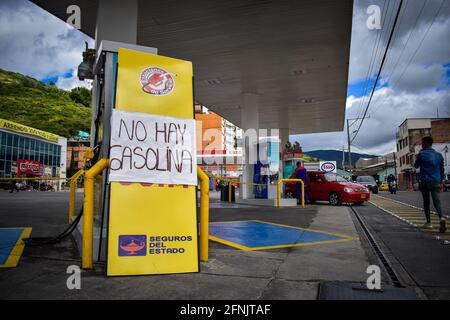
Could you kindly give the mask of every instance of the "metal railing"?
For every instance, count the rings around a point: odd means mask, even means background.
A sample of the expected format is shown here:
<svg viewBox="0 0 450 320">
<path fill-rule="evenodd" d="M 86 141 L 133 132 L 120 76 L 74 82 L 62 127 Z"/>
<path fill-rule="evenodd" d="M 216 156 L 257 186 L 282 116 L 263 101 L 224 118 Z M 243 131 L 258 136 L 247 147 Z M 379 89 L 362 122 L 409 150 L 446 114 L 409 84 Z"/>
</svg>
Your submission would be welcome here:
<svg viewBox="0 0 450 320">
<path fill-rule="evenodd" d="M 82 254 L 82 269 L 93 269 L 93 238 L 94 208 L 94 180 L 101 172 L 109 166 L 109 161 L 106 159 L 101 159 L 90 169 L 85 172 L 85 179 L 84 186 L 85 192 L 83 218 Z M 208 238 L 209 234 L 209 178 L 199 166 L 197 169 L 197 173 L 200 184 L 200 260 L 206 262 L 208 261 L 209 247 L 208 249 L 209 242 Z"/>
<path fill-rule="evenodd" d="M 81 169 L 73 175 L 69 180 L 70 191 L 69 202 L 69 207 L 68 220 L 70 224 L 75 215 L 75 205 L 76 191 L 78 179 L 86 172 L 82 169 Z"/>
<path fill-rule="evenodd" d="M 293 182 L 300 183 L 301 185 L 302 196 L 301 200 L 302 208 L 305 208 L 305 200 L 304 196 L 305 192 L 305 186 L 303 180 L 299 179 L 280 179 L 277 183 L 277 205 L 278 209 L 280 207 L 281 191 L 281 186 L 283 182 Z M 228 193 L 228 202 L 231 203 L 232 201 L 232 185 L 239 185 L 243 184 L 254 185 L 258 185 L 267 186 L 267 184 L 261 184 L 250 182 L 244 182 L 233 180 L 228 179 L 220 177 L 211 176 L 210 178 L 220 179 L 220 180 L 229 184 Z"/>
<path fill-rule="evenodd" d="M 93 235 L 94 213 L 94 186 L 95 178 L 105 169 L 109 166 L 109 160 L 105 159 L 101 159 L 93 166 L 85 172 L 84 190 L 85 192 L 84 196 L 83 213 L 83 224 L 82 228 L 83 232 L 82 241 L 82 269 L 93 269 Z"/>
<path fill-rule="evenodd" d="M 207 174 L 199 167 L 197 167 L 197 175 L 200 183 L 200 260 L 204 262 L 208 262 L 209 247 L 208 249 L 209 243 L 209 188 L 209 178 Z"/>
<path fill-rule="evenodd" d="M 299 179 L 279 179 L 277 185 L 277 207 L 280 208 L 281 191 L 281 187 L 283 182 L 293 182 L 300 183 L 301 185 L 302 196 L 301 198 L 302 208 L 305 208 L 305 196 L 304 198 L 305 192 L 305 186 L 303 180 Z"/>
<path fill-rule="evenodd" d="M 244 182 L 231 180 L 227 182 L 229 183 L 228 193 L 228 202 L 231 203 L 232 201 L 232 186 L 235 185 L 252 185 L 256 186 L 259 185 L 263 186 L 267 186 L 267 184 L 262 184 L 250 182 Z"/>
</svg>

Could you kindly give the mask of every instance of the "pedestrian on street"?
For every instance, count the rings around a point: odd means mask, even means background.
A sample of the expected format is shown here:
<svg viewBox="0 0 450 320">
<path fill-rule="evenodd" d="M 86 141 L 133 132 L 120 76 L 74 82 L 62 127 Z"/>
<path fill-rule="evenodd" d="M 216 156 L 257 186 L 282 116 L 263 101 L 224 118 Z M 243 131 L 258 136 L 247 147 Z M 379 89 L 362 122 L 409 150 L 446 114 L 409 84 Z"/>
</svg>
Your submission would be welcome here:
<svg viewBox="0 0 450 320">
<path fill-rule="evenodd" d="M 442 155 L 432 148 L 433 142 L 433 138 L 428 136 L 423 138 L 422 139 L 422 149 L 417 156 L 415 164 L 415 168 L 420 168 L 419 183 L 419 189 L 422 193 L 424 210 L 427 222 L 423 225 L 426 229 L 432 229 L 433 227 L 431 223 L 430 212 L 430 194 L 433 201 L 433 204 L 440 219 L 440 232 L 445 234 L 446 228 L 446 222 L 445 217 L 443 217 L 440 199 L 440 192 L 442 188 L 445 177 L 444 174 L 444 161 Z"/>
<path fill-rule="evenodd" d="M 15 189 L 18 193 L 19 191 L 19 189 L 17 185 L 15 180 L 14 179 L 15 175 L 12 175 L 13 180 L 10 181 L 10 193 L 13 193 Z"/>
</svg>

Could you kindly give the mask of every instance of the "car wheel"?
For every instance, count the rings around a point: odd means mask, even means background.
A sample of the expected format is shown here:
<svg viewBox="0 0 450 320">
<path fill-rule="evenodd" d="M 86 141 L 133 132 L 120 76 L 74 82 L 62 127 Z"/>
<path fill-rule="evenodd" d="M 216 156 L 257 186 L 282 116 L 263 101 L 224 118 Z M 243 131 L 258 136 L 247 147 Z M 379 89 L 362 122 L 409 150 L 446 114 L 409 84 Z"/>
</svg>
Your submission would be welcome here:
<svg viewBox="0 0 450 320">
<path fill-rule="evenodd" d="M 341 199 L 338 193 L 337 193 L 334 192 L 329 195 L 329 201 L 330 205 L 335 206 L 340 205 L 341 203 Z"/>
<path fill-rule="evenodd" d="M 289 190 L 285 192 L 285 198 L 289 199 L 293 199 L 295 198 L 295 194 L 291 191 Z"/>
<path fill-rule="evenodd" d="M 354 205 L 361 206 L 359 205 L 363 205 L 364 202 L 355 202 Z"/>
<path fill-rule="evenodd" d="M 377 188 L 373 190 L 373 194 L 378 194 L 379 190 Z"/>
</svg>

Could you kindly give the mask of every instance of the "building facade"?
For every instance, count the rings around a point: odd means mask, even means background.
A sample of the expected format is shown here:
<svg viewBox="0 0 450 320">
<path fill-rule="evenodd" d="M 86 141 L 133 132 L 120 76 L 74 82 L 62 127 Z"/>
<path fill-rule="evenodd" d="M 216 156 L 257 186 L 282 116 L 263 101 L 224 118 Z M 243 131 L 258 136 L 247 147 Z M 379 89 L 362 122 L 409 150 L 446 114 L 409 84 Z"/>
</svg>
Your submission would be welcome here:
<svg viewBox="0 0 450 320">
<path fill-rule="evenodd" d="M 356 176 L 363 176 L 368 175 L 373 177 L 380 182 L 385 182 L 388 176 L 392 174 L 395 175 L 396 173 L 396 161 L 397 163 L 396 153 L 390 153 L 385 155 L 372 158 L 360 158 L 355 164 L 355 172 L 354 170 Z"/>
<path fill-rule="evenodd" d="M 68 176 L 71 176 L 83 167 L 82 166 L 85 152 L 89 149 L 90 144 L 89 140 L 73 139 L 68 141 L 67 148 L 67 160 L 66 158 Z"/>
<path fill-rule="evenodd" d="M 240 158 L 242 157 L 242 147 L 238 146 L 238 142 L 242 137 L 242 130 L 216 113 L 210 112 L 207 108 L 200 106 L 196 106 L 195 111 L 197 142 L 197 162 L 204 170 L 208 171 L 211 175 L 218 176 L 237 177 L 241 172 Z"/>
<path fill-rule="evenodd" d="M 397 135 L 397 168 L 399 187 L 403 189 L 414 189 L 418 181 L 418 177 L 415 171 L 414 165 L 417 155 L 421 148 L 421 141 L 423 137 L 428 136 L 433 137 L 435 144 L 446 143 L 450 141 L 450 118 L 421 118 L 417 119 L 406 119 L 399 127 Z"/>
<path fill-rule="evenodd" d="M 47 132 L 2 119 L 0 119 L 0 177 L 39 177 L 66 178 L 66 161 L 67 139 Z M 58 183 L 52 183 L 57 187 L 61 187 L 62 181 Z"/>
</svg>

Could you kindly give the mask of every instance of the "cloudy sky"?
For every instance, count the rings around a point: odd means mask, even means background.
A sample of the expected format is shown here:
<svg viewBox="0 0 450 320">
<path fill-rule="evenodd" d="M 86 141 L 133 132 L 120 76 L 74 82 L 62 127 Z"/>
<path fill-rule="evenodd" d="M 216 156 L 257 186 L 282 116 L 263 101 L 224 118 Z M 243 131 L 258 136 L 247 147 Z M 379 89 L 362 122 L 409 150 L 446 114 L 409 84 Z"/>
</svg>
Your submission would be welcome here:
<svg viewBox="0 0 450 320">
<path fill-rule="evenodd" d="M 66 24 L 30 2 L 26 0 L 0 0 L 0 68 L 25 74 L 47 83 L 53 81 L 59 87 L 65 89 L 71 89 L 75 87 L 88 85 L 76 79 L 76 70 L 81 60 L 86 40 L 92 48 L 95 42 L 79 31 L 70 27 Z"/>
<path fill-rule="evenodd" d="M 449 116 L 450 96 L 450 0 L 405 0 L 400 14 L 398 24 L 381 77 L 380 84 L 374 95 L 368 114 L 371 118 L 364 122 L 362 129 L 354 141 L 353 150 L 375 154 L 383 154 L 394 150 L 396 128 L 408 117 L 424 117 Z M 59 88 L 68 89 L 87 84 L 77 80 L 75 75 L 86 40 L 92 48 L 94 41 L 26 0 L 0 0 L 0 68 L 29 75 L 47 83 L 53 80 Z M 347 107 L 347 118 L 357 118 L 362 115 L 384 52 L 397 8 L 400 0 L 355 0 Z M 324 149 L 341 149 L 346 142 L 346 132 L 333 133 L 293 136 L 290 140 L 299 140 L 305 150 Z M 366 23 L 369 16 L 366 11 L 371 4 L 380 6 L 382 24 L 380 30 L 370 30 Z M 355 123 L 351 130 L 355 131 L 360 123 Z"/>
<path fill-rule="evenodd" d="M 395 150 L 395 135 L 398 127 L 407 117 L 436 117 L 438 113 L 440 117 L 449 117 L 450 102 L 450 0 L 406 0 L 403 4 L 389 51 L 381 76 L 381 80 L 372 100 L 368 113 L 370 119 L 364 121 L 361 131 L 354 141 L 353 150 L 374 154 L 384 154 Z M 361 117 L 364 110 L 384 53 L 400 0 L 355 0 L 347 105 L 347 118 L 352 119 Z M 340 149 L 347 144 L 347 135 L 345 131 L 341 133 L 332 133 L 295 136 L 301 143 L 306 151 L 324 148 Z M 366 23 L 369 16 L 366 9 L 371 5 L 378 5 L 381 10 L 382 30 L 370 30 Z M 351 127 L 350 133 L 358 128 L 359 121 Z M 368 67 L 372 64 L 371 73 Z"/>
</svg>

